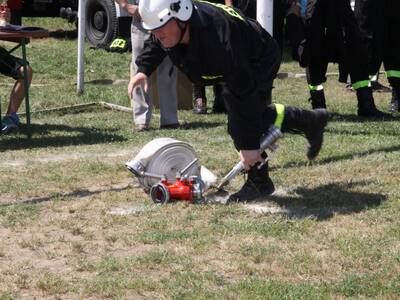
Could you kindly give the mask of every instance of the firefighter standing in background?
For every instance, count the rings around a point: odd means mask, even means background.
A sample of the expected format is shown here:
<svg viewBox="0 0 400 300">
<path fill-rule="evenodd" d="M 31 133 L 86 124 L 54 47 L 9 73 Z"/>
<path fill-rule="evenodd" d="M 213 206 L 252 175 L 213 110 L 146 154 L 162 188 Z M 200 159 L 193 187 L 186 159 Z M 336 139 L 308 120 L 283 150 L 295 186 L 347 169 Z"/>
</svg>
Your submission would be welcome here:
<svg viewBox="0 0 400 300">
<path fill-rule="evenodd" d="M 327 123 L 328 115 L 325 109 L 310 111 L 276 104 L 267 106 L 266 97 L 270 91 L 280 65 L 280 52 L 277 43 L 256 21 L 245 17 L 238 11 L 231 7 L 201 1 L 181 0 L 140 0 L 139 10 L 143 23 L 143 27 L 151 31 L 152 37 L 146 41 L 144 51 L 137 59 L 138 71 L 131 79 L 127 89 L 129 94 L 137 85 L 147 86 L 147 79 L 167 54 L 172 61 L 192 82 L 204 85 L 222 83 L 228 111 L 228 130 L 240 155 L 241 160 L 248 171 L 248 178 L 239 192 L 230 195 L 228 202 L 244 202 L 267 196 L 274 192 L 274 186 L 268 174 L 268 164 L 264 161 L 265 155 L 260 154 L 260 139 L 273 123 L 283 131 L 296 131 L 304 133 L 309 143 L 307 158 L 314 159 L 318 154 L 322 145 L 324 128 Z"/>
<path fill-rule="evenodd" d="M 326 80 L 326 75 L 327 67 L 329 62 L 338 62 L 341 75 L 339 81 L 346 82 L 348 72 L 350 75 L 353 89 L 356 90 L 358 103 L 358 116 L 363 117 L 388 117 L 390 116 L 378 110 L 375 105 L 369 78 L 367 53 L 361 37 L 360 31 L 353 12 L 351 8 L 349 0 L 293 0 L 294 4 L 298 6 L 301 16 L 304 21 L 304 28 L 305 38 L 299 48 L 299 57 L 300 65 L 307 68 L 307 79 L 309 86 L 311 97 L 311 103 L 313 108 L 325 108 L 326 106 L 323 84 Z"/>
<path fill-rule="evenodd" d="M 400 37 L 399 33 L 400 29 L 400 20 L 399 16 L 400 8 L 400 0 L 356 0 L 356 12 L 360 17 L 359 19 L 362 32 L 368 49 L 369 59 L 368 61 L 369 73 L 372 76 L 378 73 L 382 62 L 383 62 L 386 73 L 389 83 L 392 88 L 392 98 L 389 107 L 389 112 L 398 112 L 400 99 Z"/>
<path fill-rule="evenodd" d="M 193 114 L 207 114 L 207 102 L 205 86 L 197 84 L 193 84 Z M 222 85 L 218 84 L 213 85 L 213 90 L 214 98 L 212 112 L 215 113 L 226 113 L 226 110 L 223 96 L 222 95 Z M 209 2 L 222 4 L 226 4 L 231 6 L 231 0 L 208 0 Z"/>
</svg>

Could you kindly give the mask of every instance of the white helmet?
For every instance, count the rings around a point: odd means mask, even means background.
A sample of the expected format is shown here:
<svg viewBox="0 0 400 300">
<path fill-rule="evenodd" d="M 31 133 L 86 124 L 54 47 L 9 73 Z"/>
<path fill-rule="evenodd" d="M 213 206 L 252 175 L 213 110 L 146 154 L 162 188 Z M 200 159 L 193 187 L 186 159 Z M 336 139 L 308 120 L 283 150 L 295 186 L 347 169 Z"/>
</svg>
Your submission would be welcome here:
<svg viewBox="0 0 400 300">
<path fill-rule="evenodd" d="M 166 24 L 170 19 L 175 18 L 181 21 L 185 22 L 191 17 L 193 9 L 193 5 L 192 0 L 139 0 L 139 13 L 142 19 L 142 24 L 145 29 L 149 30 L 153 30 L 158 28 Z"/>
</svg>

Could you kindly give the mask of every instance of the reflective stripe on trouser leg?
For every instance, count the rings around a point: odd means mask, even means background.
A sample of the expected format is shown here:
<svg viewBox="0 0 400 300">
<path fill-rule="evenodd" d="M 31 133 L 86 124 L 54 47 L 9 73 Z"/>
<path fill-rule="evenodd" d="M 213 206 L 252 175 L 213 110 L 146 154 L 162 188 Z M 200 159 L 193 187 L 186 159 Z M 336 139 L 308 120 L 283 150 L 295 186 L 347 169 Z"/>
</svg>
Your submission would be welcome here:
<svg viewBox="0 0 400 300">
<path fill-rule="evenodd" d="M 359 81 L 352 84 L 353 89 L 355 90 L 366 87 L 370 87 L 371 86 L 370 81 L 371 80 L 362 80 L 364 81 Z"/>
<path fill-rule="evenodd" d="M 275 106 L 276 112 L 276 116 L 274 124 L 276 127 L 280 129 L 282 126 L 282 125 L 284 118 L 285 106 L 281 104 L 274 104 Z"/>
<path fill-rule="evenodd" d="M 324 89 L 322 84 L 318 85 L 314 85 L 316 86 L 312 85 L 308 85 L 310 91 L 319 91 Z"/>
<path fill-rule="evenodd" d="M 386 75 L 388 78 L 391 77 L 400 78 L 400 71 L 398 70 L 388 70 L 387 72 L 386 70 Z"/>
</svg>

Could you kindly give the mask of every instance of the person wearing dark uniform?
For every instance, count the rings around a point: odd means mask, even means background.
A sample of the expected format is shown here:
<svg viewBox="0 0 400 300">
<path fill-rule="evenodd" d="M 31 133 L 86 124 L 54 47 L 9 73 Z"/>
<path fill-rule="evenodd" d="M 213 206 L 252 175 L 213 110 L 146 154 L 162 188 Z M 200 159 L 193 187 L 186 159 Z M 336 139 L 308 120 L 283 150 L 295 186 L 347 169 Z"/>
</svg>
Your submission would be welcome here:
<svg viewBox="0 0 400 300">
<path fill-rule="evenodd" d="M 144 52 L 137 58 L 138 72 L 131 79 L 128 86 L 128 94 L 135 86 L 142 85 L 146 90 L 147 78 L 167 54 L 172 61 L 192 82 L 207 85 L 218 82 L 222 84 L 228 111 L 228 130 L 239 153 L 243 164 L 248 173 L 248 178 L 239 192 L 230 195 L 228 202 L 245 202 L 270 195 L 274 190 L 274 186 L 269 176 L 265 155 L 260 153 L 260 138 L 273 125 L 280 127 L 282 132 L 293 131 L 304 133 L 309 143 L 307 157 L 311 160 L 316 158 L 322 146 L 324 128 L 327 124 L 328 114 L 325 109 L 310 111 L 276 104 L 266 105 L 266 98 L 271 89 L 280 64 L 280 52 L 277 43 L 255 20 L 248 19 L 234 8 L 202 1 L 180 0 L 141 0 L 139 10 L 143 23 L 143 27 L 151 31 L 152 35 L 145 43 Z"/>
<path fill-rule="evenodd" d="M 326 80 L 327 67 L 329 62 L 338 62 L 341 75 L 339 81 L 346 82 L 348 73 L 350 76 L 353 89 L 356 90 L 358 103 L 358 116 L 365 117 L 388 117 L 388 115 L 378 110 L 375 105 L 369 78 L 367 52 L 363 43 L 358 25 L 353 12 L 351 8 L 349 0 L 294 0 L 293 5 L 299 6 L 301 16 L 304 22 L 304 32 L 305 38 L 301 43 L 299 49 L 299 56 L 300 65 L 307 68 L 307 79 L 309 86 L 311 97 L 311 103 L 313 108 L 325 108 L 326 106 L 323 84 Z"/>
<path fill-rule="evenodd" d="M 368 60 L 369 74 L 372 76 L 378 73 L 382 62 L 383 62 L 386 73 L 389 83 L 392 88 L 392 98 L 389 107 L 389 112 L 398 112 L 400 99 L 400 37 L 399 33 L 400 29 L 400 20 L 399 16 L 400 8 L 400 1 L 396 0 L 357 0 L 355 13 L 357 14 L 363 36 L 368 49 L 369 58 Z"/>
<path fill-rule="evenodd" d="M 207 99 L 206 95 L 205 86 L 194 82 L 193 87 L 193 113 L 198 114 L 207 114 Z M 214 98 L 212 110 L 213 113 L 226 113 L 226 109 L 223 96 L 222 95 L 222 86 L 218 83 L 213 86 L 213 90 Z M 231 0 L 209 0 L 209 2 L 223 4 L 225 4 Z"/>
</svg>

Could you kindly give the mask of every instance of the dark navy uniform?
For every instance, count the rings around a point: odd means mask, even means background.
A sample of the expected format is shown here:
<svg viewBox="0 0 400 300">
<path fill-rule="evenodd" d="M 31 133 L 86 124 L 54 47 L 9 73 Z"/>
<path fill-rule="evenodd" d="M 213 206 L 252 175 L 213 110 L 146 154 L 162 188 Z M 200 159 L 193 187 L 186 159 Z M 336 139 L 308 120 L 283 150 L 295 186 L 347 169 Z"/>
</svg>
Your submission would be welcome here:
<svg viewBox="0 0 400 300">
<path fill-rule="evenodd" d="M 265 124 L 262 120 L 262 116 L 267 107 L 266 100 L 267 95 L 272 88 L 272 84 L 280 65 L 280 55 L 279 48 L 273 38 L 254 20 L 245 18 L 238 10 L 224 6 L 218 6 L 210 3 L 194 1 L 195 8 L 189 21 L 190 39 L 188 46 L 180 44 L 170 49 L 164 49 L 159 41 L 154 37 L 146 41 L 143 53 L 137 59 L 138 71 L 150 75 L 161 60 L 168 55 L 176 66 L 193 82 L 205 85 L 210 85 L 220 82 L 224 83 L 224 94 L 228 106 L 228 130 L 234 141 L 236 148 L 243 150 L 258 149 L 262 133 L 266 131 Z"/>
<path fill-rule="evenodd" d="M 255 20 L 245 18 L 238 10 L 219 4 L 213 4 L 202 1 L 194 1 L 195 8 L 189 22 L 189 45 L 179 44 L 171 49 L 164 49 L 154 37 L 146 41 L 143 53 L 137 59 L 138 71 L 149 76 L 165 55 L 169 56 L 175 65 L 179 68 L 195 83 L 207 85 L 223 82 L 223 92 L 228 108 L 228 130 L 238 150 L 258 150 L 260 146 L 260 139 L 272 124 L 284 131 L 302 132 L 308 140 L 310 145 L 307 152 L 307 158 L 314 159 L 318 154 L 322 145 L 324 128 L 327 122 L 328 116 L 326 110 L 308 111 L 281 105 L 267 105 L 267 96 L 270 92 L 280 64 L 280 51 L 276 42 Z M 250 168 L 246 182 L 238 192 L 230 195 L 228 202 L 244 202 L 267 196 L 274 192 L 274 185 L 269 177 L 268 168 L 268 162 L 261 166 L 256 165 Z"/>
<path fill-rule="evenodd" d="M 358 0 L 356 3 L 356 8 L 355 12 L 358 18 L 365 42 L 367 46 L 369 57 L 368 61 L 369 75 L 375 75 L 379 70 L 382 62 L 383 62 L 388 80 L 393 90 L 393 95 L 392 102 L 389 109 L 394 112 L 399 110 L 400 92 L 400 27 L 400 20 L 399 16 L 400 8 L 400 1 L 396 0 Z"/>
</svg>

